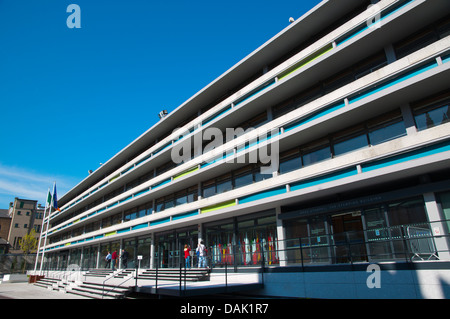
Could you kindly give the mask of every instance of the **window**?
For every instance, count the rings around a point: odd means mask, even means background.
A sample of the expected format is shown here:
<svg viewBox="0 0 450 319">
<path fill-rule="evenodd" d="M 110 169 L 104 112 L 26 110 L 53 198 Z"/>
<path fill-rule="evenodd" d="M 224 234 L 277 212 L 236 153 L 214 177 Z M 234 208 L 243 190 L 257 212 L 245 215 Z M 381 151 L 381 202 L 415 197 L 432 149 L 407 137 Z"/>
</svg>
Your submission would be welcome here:
<svg viewBox="0 0 450 319">
<path fill-rule="evenodd" d="M 164 198 L 160 198 L 156 200 L 155 205 L 155 212 L 160 212 L 164 210 Z"/>
<path fill-rule="evenodd" d="M 182 190 L 184 191 L 178 192 L 175 196 L 175 204 L 176 206 L 186 204 L 188 201 L 187 193 L 186 190 Z"/>
<path fill-rule="evenodd" d="M 423 130 L 446 123 L 450 121 L 450 91 L 443 94 L 439 95 L 434 98 L 424 102 L 413 105 L 413 111 L 414 117 L 418 131 Z"/>
<path fill-rule="evenodd" d="M 366 135 L 365 134 L 363 135 L 359 135 L 350 137 L 335 144 L 334 145 L 335 156 L 341 155 L 358 149 L 363 148 L 368 146 L 367 141 Z"/>
<path fill-rule="evenodd" d="M 376 145 L 406 135 L 406 131 L 405 126 L 403 120 L 399 121 L 393 121 L 388 123 L 384 126 L 380 127 L 369 132 L 369 136 L 371 145 Z"/>
<path fill-rule="evenodd" d="M 213 179 L 203 183 L 202 192 L 204 198 L 206 198 L 212 196 L 216 194 L 215 184 L 215 180 Z"/>
<path fill-rule="evenodd" d="M 164 200 L 164 209 L 169 209 L 173 207 L 175 207 L 175 200 L 174 195 L 168 195 L 170 196 L 166 196 Z"/>
<path fill-rule="evenodd" d="M 304 166 L 306 166 L 314 164 L 324 160 L 329 159 L 331 158 L 331 154 L 330 147 L 328 140 L 324 139 L 319 141 L 318 141 L 313 144 L 302 149 L 303 153 L 303 162 Z"/>
<path fill-rule="evenodd" d="M 279 170 L 280 174 L 282 174 L 298 169 L 302 167 L 302 163 L 300 154 L 298 149 L 294 149 L 296 150 L 286 152 L 282 154 L 281 153 L 280 159 Z"/>
<path fill-rule="evenodd" d="M 321 85 L 316 85 L 303 91 L 295 97 L 285 101 L 277 105 L 272 108 L 274 118 L 277 118 L 285 114 L 306 104 L 318 98 L 323 95 L 322 92 Z"/>
<path fill-rule="evenodd" d="M 411 199 L 389 204 L 388 207 L 388 215 L 389 221 L 391 226 L 402 225 L 427 223 L 427 217 L 424 203 L 423 198 L 418 198 Z"/>
<path fill-rule="evenodd" d="M 231 174 L 227 174 L 222 176 L 217 179 L 217 183 L 216 190 L 217 194 L 223 193 L 233 189 L 232 185 Z"/>
<path fill-rule="evenodd" d="M 406 130 L 400 110 L 386 114 L 368 123 L 369 131 L 369 139 L 371 145 L 375 145 L 380 144 L 399 137 L 406 135 Z"/>
<path fill-rule="evenodd" d="M 252 166 L 250 165 L 248 166 L 247 166 L 242 169 L 236 171 L 234 175 L 234 187 L 237 188 L 245 186 L 253 183 L 253 181 Z"/>
<path fill-rule="evenodd" d="M 19 228 L 19 226 L 17 222 L 14 227 L 17 228 Z"/>
<path fill-rule="evenodd" d="M 198 193 L 197 186 L 192 186 L 174 194 L 169 195 L 156 199 L 155 203 L 156 203 L 155 211 L 158 212 L 174 207 L 195 201 L 198 199 Z M 148 205 L 146 210 L 147 214 L 152 214 L 152 209 Z"/>
<path fill-rule="evenodd" d="M 361 148 L 368 147 L 368 142 L 366 134 L 365 134 L 363 126 L 360 126 L 347 130 L 335 135 L 333 138 L 333 143 L 334 155 L 337 156 L 356 150 Z"/>
<path fill-rule="evenodd" d="M 437 36 L 433 29 L 427 29 L 411 36 L 400 42 L 394 45 L 394 46 L 398 60 L 412 53 L 421 49 L 434 42 L 438 40 Z"/>
</svg>

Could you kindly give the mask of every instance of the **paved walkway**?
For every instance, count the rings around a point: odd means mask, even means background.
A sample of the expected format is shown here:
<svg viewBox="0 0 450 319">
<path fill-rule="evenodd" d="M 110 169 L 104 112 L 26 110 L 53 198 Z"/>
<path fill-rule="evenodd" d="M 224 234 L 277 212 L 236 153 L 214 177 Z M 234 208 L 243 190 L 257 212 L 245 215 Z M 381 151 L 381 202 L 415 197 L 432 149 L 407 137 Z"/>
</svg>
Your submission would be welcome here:
<svg viewBox="0 0 450 319">
<path fill-rule="evenodd" d="M 206 295 L 225 291 L 224 286 L 228 287 L 228 291 L 236 291 L 261 288 L 261 287 L 252 286 L 260 283 L 260 274 L 256 273 L 229 273 L 226 278 L 224 273 L 216 272 L 212 272 L 210 281 L 190 282 L 186 283 L 186 296 L 193 295 L 202 294 Z M 4 282 L 0 284 L 0 299 L 91 299 L 91 298 L 44 288 L 33 285 L 26 282 Z M 177 295 L 180 289 L 180 284 L 176 281 L 171 281 L 159 280 L 157 285 L 159 293 L 171 295 Z M 137 281 L 138 291 L 149 293 L 155 293 L 155 280 L 140 279 Z M 133 278 L 124 282 L 124 278 L 111 278 L 105 284 L 114 285 L 121 285 L 122 287 L 133 286 L 137 284 Z M 101 284 L 105 281 L 104 277 L 94 278 L 96 277 L 87 278 L 82 275 L 73 279 Z M 184 291 L 184 282 L 181 287 Z"/>
<path fill-rule="evenodd" d="M 15 283 L 0 283 L 0 299 L 92 299 L 77 295 L 54 291 L 23 282 L 19 282 Z"/>
</svg>

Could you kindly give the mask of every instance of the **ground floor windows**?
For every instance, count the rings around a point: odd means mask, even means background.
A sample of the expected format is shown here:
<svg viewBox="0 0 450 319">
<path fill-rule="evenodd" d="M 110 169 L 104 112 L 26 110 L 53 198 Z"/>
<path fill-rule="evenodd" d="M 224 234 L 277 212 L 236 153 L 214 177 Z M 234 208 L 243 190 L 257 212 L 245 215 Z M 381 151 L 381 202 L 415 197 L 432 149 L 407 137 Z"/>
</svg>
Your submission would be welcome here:
<svg viewBox="0 0 450 319">
<path fill-rule="evenodd" d="M 205 224 L 206 244 L 209 250 L 209 254 L 208 259 L 212 266 L 222 266 L 226 264 L 234 266 L 245 266 L 260 265 L 263 261 L 267 264 L 274 265 L 279 263 L 275 210 L 268 211 L 246 216 L 242 216 L 224 221 L 207 224 Z"/>
<path fill-rule="evenodd" d="M 106 263 L 105 258 L 107 254 L 116 251 L 119 257 L 123 248 L 128 252 L 128 265 L 115 264 L 116 268 L 136 268 L 137 256 L 141 256 L 139 268 L 177 268 L 186 266 L 184 251 L 185 244 L 191 247 L 191 253 L 188 266 L 198 267 L 198 258 L 195 251 L 200 239 L 204 241 L 207 251 L 207 267 L 261 267 L 262 263 L 268 266 L 350 264 L 348 263 L 424 260 L 448 260 L 448 235 L 450 223 L 450 193 L 444 183 L 437 184 L 442 192 L 435 192 L 433 196 L 422 194 L 422 184 L 404 191 L 398 189 L 383 193 L 360 192 L 364 197 L 354 197 L 347 193 L 340 194 L 341 201 L 333 201 L 334 197 L 324 198 L 312 202 L 282 207 L 278 217 L 275 209 L 232 217 L 151 234 L 147 233 L 139 237 L 124 238 L 84 247 L 72 247 L 72 249 L 46 253 L 44 269 L 68 270 L 72 265 L 79 265 L 84 270 L 96 268 L 110 268 L 111 264 Z M 440 214 L 440 221 L 435 217 Z M 430 198 L 435 198 L 431 204 Z"/>
<path fill-rule="evenodd" d="M 446 233 L 450 233 L 450 190 L 449 192 L 445 192 L 438 194 L 438 198 L 442 211 L 442 217 L 444 220 L 445 229 Z"/>
<path fill-rule="evenodd" d="M 427 214 L 422 196 L 390 202 L 373 206 L 334 212 L 322 215 L 284 221 L 287 239 L 286 244 L 286 262 L 295 264 L 300 263 L 306 264 L 319 263 L 345 263 L 396 260 L 403 260 L 413 257 L 417 249 L 425 249 L 423 245 L 433 246 L 431 229 L 427 219 Z M 432 254 L 427 247 L 424 253 Z M 420 243 L 415 240 L 420 236 Z"/>
<path fill-rule="evenodd" d="M 177 268 L 185 265 L 184 252 L 184 246 L 187 245 L 194 251 L 197 246 L 198 240 L 198 230 L 197 226 L 164 232 L 155 234 L 155 242 L 154 247 L 155 251 L 154 258 L 155 267 L 162 268 Z M 196 261 L 192 257 L 190 261 L 192 267 L 196 267 Z"/>
</svg>

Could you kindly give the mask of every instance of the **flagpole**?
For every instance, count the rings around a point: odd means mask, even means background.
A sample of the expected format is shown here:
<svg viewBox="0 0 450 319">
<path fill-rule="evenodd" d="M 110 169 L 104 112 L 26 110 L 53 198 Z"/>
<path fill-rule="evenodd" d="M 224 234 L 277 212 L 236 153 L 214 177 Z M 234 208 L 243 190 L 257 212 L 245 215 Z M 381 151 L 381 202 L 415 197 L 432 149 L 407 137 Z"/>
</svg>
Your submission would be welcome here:
<svg viewBox="0 0 450 319">
<path fill-rule="evenodd" d="M 42 236 L 44 232 L 44 225 L 46 216 L 47 208 L 50 208 L 50 205 L 48 204 L 48 198 L 50 193 L 50 189 L 49 187 L 47 194 L 47 200 L 46 205 L 44 211 L 43 217 L 43 221 L 39 238 L 37 253 L 35 262 L 34 273 L 36 276 L 36 271 L 39 258 L 40 246 L 41 246 Z M 41 273 L 38 274 L 41 275 Z"/>
<path fill-rule="evenodd" d="M 41 257 L 41 261 L 39 274 L 41 275 L 43 265 L 43 261 L 45 253 L 46 244 L 47 240 L 47 236 L 49 227 L 49 223 L 51 211 L 51 208 L 53 204 L 54 197 L 56 185 L 56 182 L 54 182 L 53 192 L 51 196 L 51 199 L 48 212 L 47 221 L 47 225 L 44 238 L 43 248 Z M 45 218 L 44 221 L 45 223 Z"/>
</svg>

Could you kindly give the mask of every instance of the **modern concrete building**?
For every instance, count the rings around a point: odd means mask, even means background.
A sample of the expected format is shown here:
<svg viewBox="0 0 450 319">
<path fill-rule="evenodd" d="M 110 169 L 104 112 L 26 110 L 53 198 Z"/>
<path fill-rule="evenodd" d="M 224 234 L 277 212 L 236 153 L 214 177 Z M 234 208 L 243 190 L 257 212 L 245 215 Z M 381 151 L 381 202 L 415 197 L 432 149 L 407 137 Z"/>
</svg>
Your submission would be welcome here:
<svg viewBox="0 0 450 319">
<path fill-rule="evenodd" d="M 60 212 L 52 212 L 45 250 L 45 269 L 62 269 L 74 263 L 86 269 L 102 267 L 107 252 L 124 248 L 129 252 L 132 268 L 137 255 L 143 256 L 141 267 L 177 267 L 184 260 L 183 245 L 188 244 L 195 248 L 201 238 L 208 248 L 209 266 L 217 268 L 226 263 L 237 268 L 259 265 L 264 261 L 266 266 L 265 288 L 254 293 L 276 296 L 315 297 L 391 297 L 412 298 L 449 296 L 450 156 L 450 2 L 446 0 L 332 0 L 321 2 L 154 125 L 59 199 Z M 371 264 L 378 264 L 382 280 L 382 289 L 369 287 L 366 271 Z"/>
</svg>

